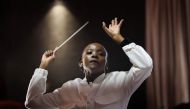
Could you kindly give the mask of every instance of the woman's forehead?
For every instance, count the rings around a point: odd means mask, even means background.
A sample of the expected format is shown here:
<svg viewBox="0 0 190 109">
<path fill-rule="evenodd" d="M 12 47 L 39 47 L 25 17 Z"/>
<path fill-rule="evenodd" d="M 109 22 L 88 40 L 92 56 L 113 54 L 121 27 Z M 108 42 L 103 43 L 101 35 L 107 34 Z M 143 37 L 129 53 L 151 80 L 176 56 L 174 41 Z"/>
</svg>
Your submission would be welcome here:
<svg viewBox="0 0 190 109">
<path fill-rule="evenodd" d="M 84 50 L 85 51 L 90 49 L 95 50 L 101 50 L 106 52 L 106 50 L 103 45 L 102 45 L 98 43 L 92 43 L 88 45 L 87 45 Z"/>
<path fill-rule="evenodd" d="M 87 45 L 83 51 L 82 56 L 85 55 L 88 50 L 89 50 L 101 51 L 99 50 L 103 51 L 106 55 L 107 58 L 108 54 L 108 53 L 104 46 L 99 43 L 91 43 Z"/>
</svg>

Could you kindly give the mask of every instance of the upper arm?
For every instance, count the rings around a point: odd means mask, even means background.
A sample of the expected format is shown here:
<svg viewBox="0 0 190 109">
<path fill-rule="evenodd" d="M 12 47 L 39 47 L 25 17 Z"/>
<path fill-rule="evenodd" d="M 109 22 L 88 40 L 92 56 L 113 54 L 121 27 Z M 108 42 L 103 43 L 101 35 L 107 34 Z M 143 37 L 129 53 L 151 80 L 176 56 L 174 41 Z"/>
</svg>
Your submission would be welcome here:
<svg viewBox="0 0 190 109">
<path fill-rule="evenodd" d="M 151 72 L 152 68 L 140 69 L 133 66 L 128 72 L 126 76 L 124 84 L 125 90 L 126 91 L 131 95 L 131 94 L 135 92 L 135 91 L 145 80 L 146 79 L 151 75 Z"/>
</svg>

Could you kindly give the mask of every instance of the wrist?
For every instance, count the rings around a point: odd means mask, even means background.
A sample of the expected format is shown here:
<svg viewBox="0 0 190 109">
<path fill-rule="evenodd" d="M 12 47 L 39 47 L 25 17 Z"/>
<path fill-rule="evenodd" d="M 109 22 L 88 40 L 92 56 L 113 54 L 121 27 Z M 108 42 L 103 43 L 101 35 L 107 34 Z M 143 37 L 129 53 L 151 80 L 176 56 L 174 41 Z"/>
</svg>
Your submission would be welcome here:
<svg viewBox="0 0 190 109">
<path fill-rule="evenodd" d="M 116 42 L 116 43 L 120 44 L 122 41 L 123 43 L 124 37 L 120 34 L 116 35 L 114 35 L 113 38 Z"/>
<path fill-rule="evenodd" d="M 49 64 L 41 62 L 39 66 L 39 68 L 43 69 L 47 69 L 48 65 Z"/>
<path fill-rule="evenodd" d="M 125 47 L 124 46 L 129 44 L 133 42 L 127 37 L 119 44 L 121 47 Z"/>
</svg>

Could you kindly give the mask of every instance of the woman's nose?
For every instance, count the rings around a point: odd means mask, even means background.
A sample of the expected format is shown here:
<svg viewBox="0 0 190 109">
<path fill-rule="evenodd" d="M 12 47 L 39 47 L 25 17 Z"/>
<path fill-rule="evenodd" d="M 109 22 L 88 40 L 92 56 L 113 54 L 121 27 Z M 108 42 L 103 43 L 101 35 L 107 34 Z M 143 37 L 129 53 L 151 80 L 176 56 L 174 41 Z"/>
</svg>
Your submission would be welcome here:
<svg viewBox="0 0 190 109">
<path fill-rule="evenodd" d="M 92 58 L 98 58 L 98 56 L 96 52 L 93 52 L 92 54 Z"/>
</svg>

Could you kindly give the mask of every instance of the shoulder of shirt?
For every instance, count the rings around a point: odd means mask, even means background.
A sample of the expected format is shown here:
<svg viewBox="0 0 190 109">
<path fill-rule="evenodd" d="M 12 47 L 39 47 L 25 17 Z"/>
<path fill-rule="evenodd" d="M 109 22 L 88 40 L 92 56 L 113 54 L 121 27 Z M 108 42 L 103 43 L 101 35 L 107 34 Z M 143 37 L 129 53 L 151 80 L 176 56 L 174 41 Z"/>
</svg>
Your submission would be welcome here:
<svg viewBox="0 0 190 109">
<path fill-rule="evenodd" d="M 73 86 L 82 81 L 82 79 L 80 78 L 76 78 L 72 80 L 68 80 L 67 82 L 63 83 L 63 86 L 71 86 L 72 85 Z"/>
<path fill-rule="evenodd" d="M 127 71 L 113 71 L 111 72 L 110 72 L 106 74 L 106 77 L 115 76 L 119 75 L 126 74 L 129 72 Z"/>
</svg>

